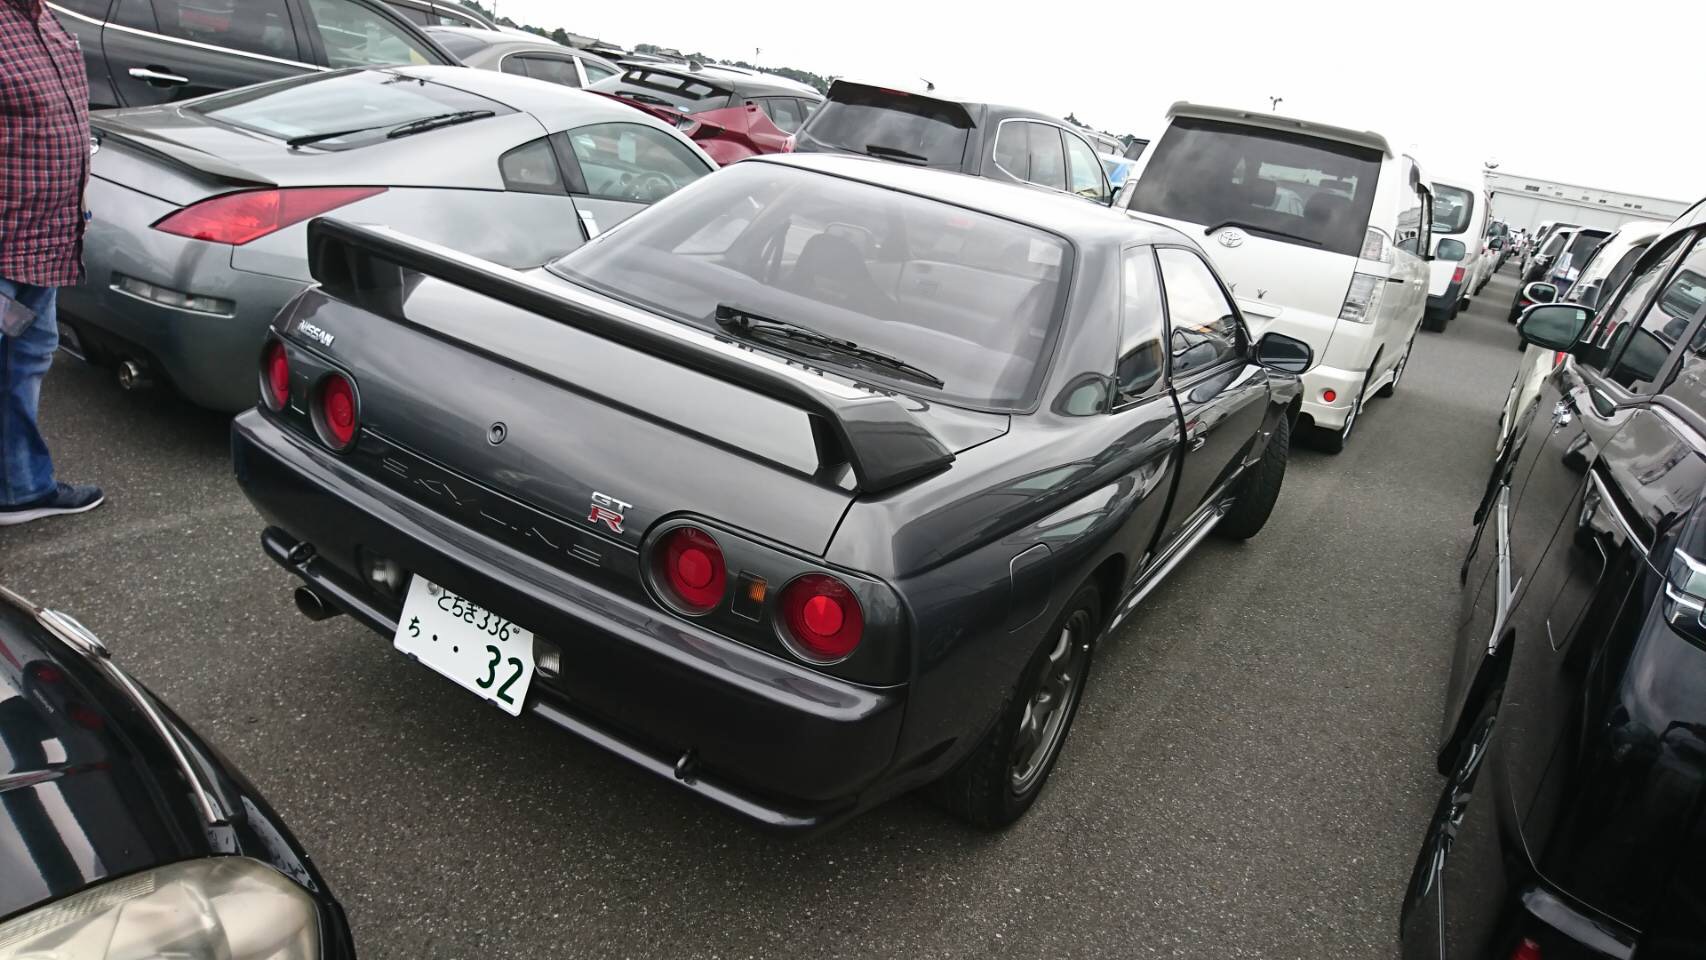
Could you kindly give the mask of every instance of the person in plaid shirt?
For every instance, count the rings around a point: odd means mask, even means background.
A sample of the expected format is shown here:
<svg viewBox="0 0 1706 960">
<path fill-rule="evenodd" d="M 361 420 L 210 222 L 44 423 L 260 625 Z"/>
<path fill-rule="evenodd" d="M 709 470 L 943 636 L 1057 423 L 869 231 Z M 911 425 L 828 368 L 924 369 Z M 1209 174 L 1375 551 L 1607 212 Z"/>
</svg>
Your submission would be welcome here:
<svg viewBox="0 0 1706 960">
<path fill-rule="evenodd" d="M 16 524 L 53 515 L 82 512 L 100 505 L 104 497 L 98 487 L 58 482 L 36 420 L 41 384 L 57 349 L 56 288 L 79 282 L 84 218 L 81 202 L 90 156 L 86 74 L 80 47 L 41 0 L 0 0 L 0 525 Z"/>
</svg>

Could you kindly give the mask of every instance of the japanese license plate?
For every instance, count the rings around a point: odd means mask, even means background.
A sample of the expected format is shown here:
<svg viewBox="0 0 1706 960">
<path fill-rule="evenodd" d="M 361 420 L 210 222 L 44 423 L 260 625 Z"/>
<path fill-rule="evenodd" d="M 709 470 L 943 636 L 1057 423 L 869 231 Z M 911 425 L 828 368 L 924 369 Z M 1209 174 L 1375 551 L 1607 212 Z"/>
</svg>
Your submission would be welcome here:
<svg viewBox="0 0 1706 960">
<path fill-rule="evenodd" d="M 410 582 L 394 641 L 394 647 L 513 716 L 520 715 L 534 670 L 533 633 L 417 575 Z"/>
</svg>

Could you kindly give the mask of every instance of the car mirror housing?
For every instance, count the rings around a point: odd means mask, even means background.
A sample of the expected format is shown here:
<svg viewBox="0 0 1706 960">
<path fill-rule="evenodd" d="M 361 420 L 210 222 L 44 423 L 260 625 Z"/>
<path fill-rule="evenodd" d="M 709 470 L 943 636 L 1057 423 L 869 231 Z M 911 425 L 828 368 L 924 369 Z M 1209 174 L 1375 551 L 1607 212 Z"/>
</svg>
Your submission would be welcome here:
<svg viewBox="0 0 1706 960">
<path fill-rule="evenodd" d="M 1269 332 L 1258 339 L 1253 351 L 1254 362 L 1266 368 L 1299 376 L 1313 364 L 1313 352 L 1309 344 L 1299 339 L 1275 332 Z"/>
<path fill-rule="evenodd" d="M 1556 302 L 1558 294 L 1558 288 L 1553 284 L 1545 282 L 1538 281 L 1530 283 L 1522 289 L 1524 298 L 1535 304 L 1543 304 Z"/>
<path fill-rule="evenodd" d="M 1518 332 L 1523 341 L 1552 351 L 1566 352 L 1571 350 L 1595 314 L 1592 309 L 1573 304 L 1538 303 L 1525 310 L 1518 322 Z"/>
</svg>

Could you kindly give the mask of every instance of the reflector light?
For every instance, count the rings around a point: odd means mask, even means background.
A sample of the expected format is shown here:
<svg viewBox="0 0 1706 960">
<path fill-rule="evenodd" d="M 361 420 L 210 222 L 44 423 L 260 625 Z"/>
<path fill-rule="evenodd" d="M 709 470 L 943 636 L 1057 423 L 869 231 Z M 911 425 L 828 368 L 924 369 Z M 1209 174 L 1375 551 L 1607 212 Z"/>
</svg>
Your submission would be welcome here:
<svg viewBox="0 0 1706 960">
<path fill-rule="evenodd" d="M 1336 392 L 1331 389 L 1325 389 L 1322 393 L 1322 398 L 1324 402 L 1331 403 L 1336 400 Z"/>
<path fill-rule="evenodd" d="M 828 663 L 844 659 L 854 651 L 862 638 L 863 624 L 862 610 L 856 596 L 837 578 L 819 574 L 808 574 L 795 579 L 784 588 L 780 602 L 783 615 L 782 629 L 794 652 L 803 659 L 813 662 Z"/>
<path fill-rule="evenodd" d="M 1525 938 L 1517 946 L 1510 955 L 1510 960 L 1543 960 L 1541 949 L 1538 943 L 1532 939 Z"/>
<path fill-rule="evenodd" d="M 723 598 L 728 576 L 722 551 L 713 537 L 697 527 L 683 526 L 667 533 L 653 550 L 654 578 L 662 593 L 682 612 L 695 615 L 706 613 L 716 608 Z"/>
<path fill-rule="evenodd" d="M 154 229 L 188 238 L 234 245 L 242 245 L 294 224 L 348 204 L 385 192 L 385 187 L 301 187 L 242 191 L 214 196 L 173 212 L 155 223 Z"/>
<path fill-rule="evenodd" d="M 262 364 L 263 385 L 262 390 L 263 399 L 269 408 L 276 411 L 282 409 L 288 404 L 290 388 L 290 372 L 287 354 L 281 342 L 275 340 L 269 342 L 263 353 Z"/>
</svg>

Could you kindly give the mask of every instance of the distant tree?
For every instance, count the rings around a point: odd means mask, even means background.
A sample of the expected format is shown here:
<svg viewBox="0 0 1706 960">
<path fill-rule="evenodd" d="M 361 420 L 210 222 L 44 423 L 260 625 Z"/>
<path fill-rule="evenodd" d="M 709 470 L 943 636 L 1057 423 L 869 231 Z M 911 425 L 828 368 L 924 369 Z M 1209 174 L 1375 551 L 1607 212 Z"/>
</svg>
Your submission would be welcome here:
<svg viewBox="0 0 1706 960">
<path fill-rule="evenodd" d="M 550 39 L 557 43 L 566 46 L 572 46 L 570 38 L 566 30 L 560 27 L 552 30 L 549 35 Z"/>
<path fill-rule="evenodd" d="M 637 44 L 633 49 L 633 52 L 644 54 L 656 54 L 660 49 L 657 45 L 648 43 Z"/>
<path fill-rule="evenodd" d="M 487 9 L 477 0 L 460 0 L 464 5 L 488 19 L 492 18 L 492 12 Z"/>
</svg>

